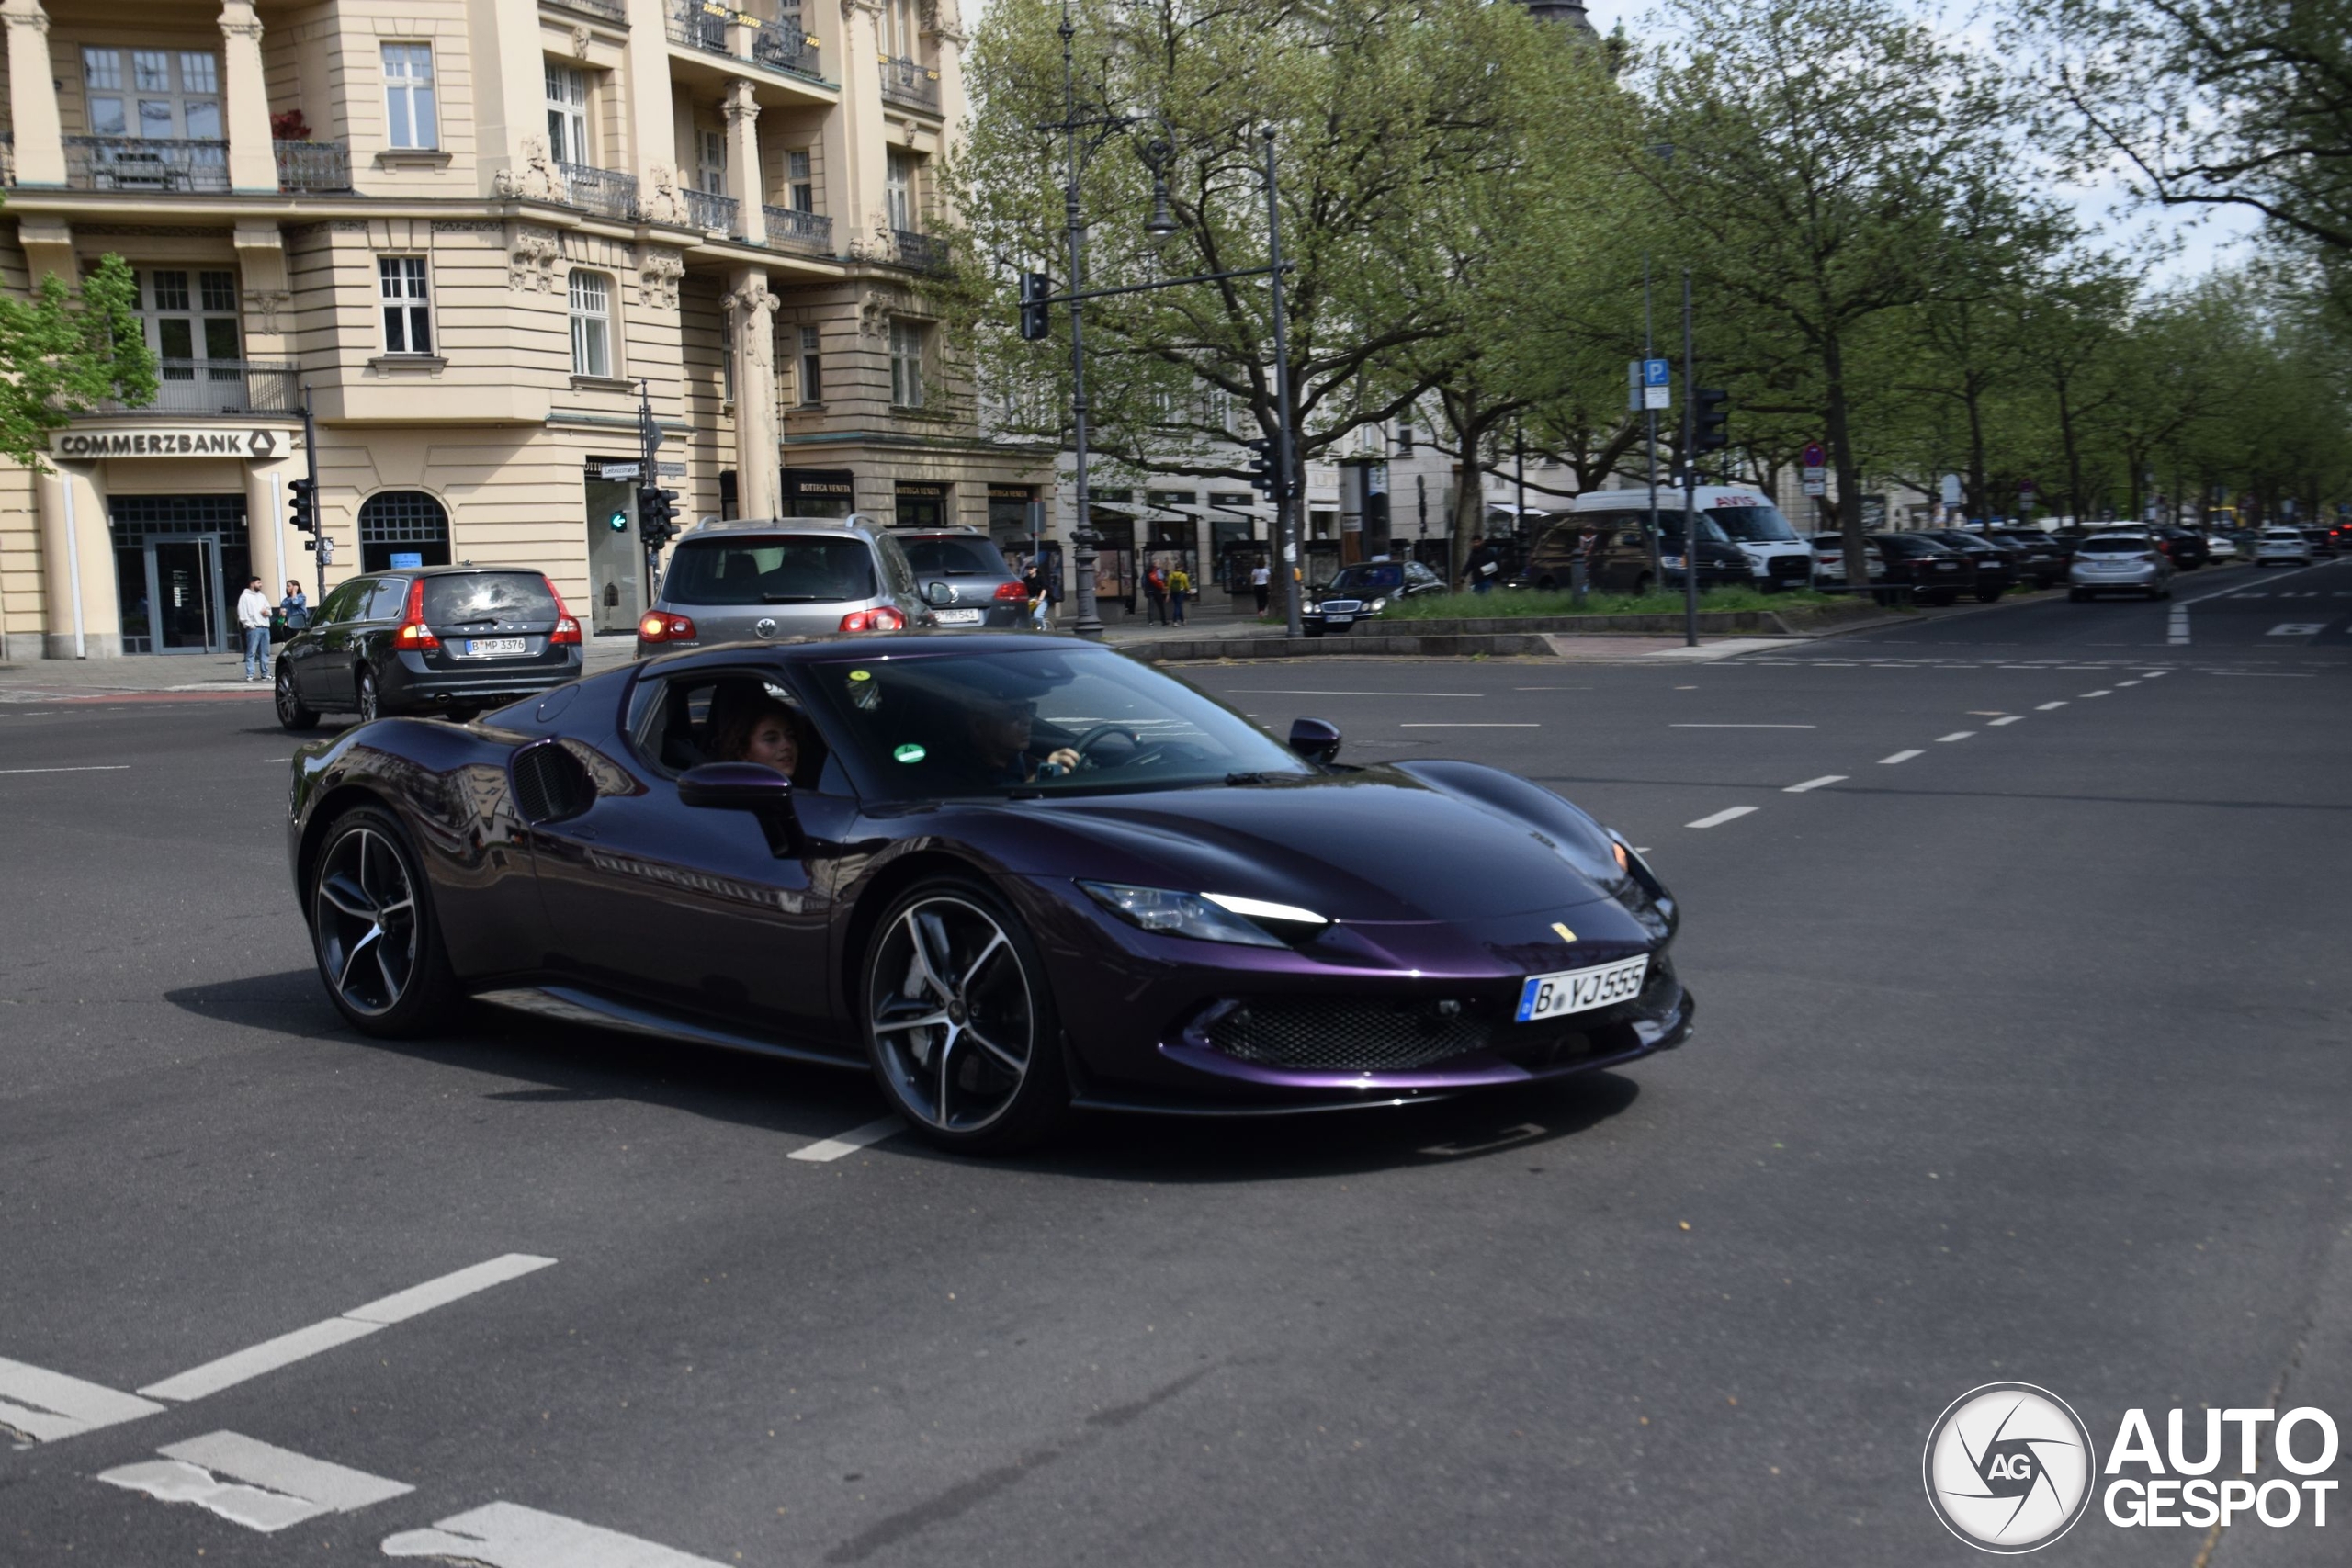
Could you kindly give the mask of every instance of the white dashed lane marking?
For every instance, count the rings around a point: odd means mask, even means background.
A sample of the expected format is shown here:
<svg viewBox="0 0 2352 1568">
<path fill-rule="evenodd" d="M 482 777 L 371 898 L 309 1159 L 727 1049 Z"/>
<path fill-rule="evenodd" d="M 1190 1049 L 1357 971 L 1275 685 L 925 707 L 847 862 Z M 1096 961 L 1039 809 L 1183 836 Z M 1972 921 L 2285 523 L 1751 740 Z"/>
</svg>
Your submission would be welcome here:
<svg viewBox="0 0 2352 1568">
<path fill-rule="evenodd" d="M 1708 829 L 1726 823 L 1754 812 L 1758 807 L 1747 806 L 1740 806 L 1727 808 L 1686 824 L 1687 829 Z"/>
<path fill-rule="evenodd" d="M 1540 723 L 1529 722 L 1490 723 L 1477 722 L 1425 721 L 1402 723 L 1399 728 L 1541 728 Z"/>
<path fill-rule="evenodd" d="M 2012 725 L 2021 720 L 2022 716 L 2012 715 L 1992 719 L 1988 727 L 2000 727 Z"/>
<path fill-rule="evenodd" d="M 1880 765 L 1892 765 L 1906 761 L 1924 754 L 1920 750 L 1904 750 L 1880 760 Z"/>
<path fill-rule="evenodd" d="M 0 1359 L 0 1427 L 13 1429 L 36 1441 L 51 1441 L 159 1413 L 166 1407 L 152 1401 L 21 1362 Z"/>
<path fill-rule="evenodd" d="M 795 1160 L 811 1162 L 830 1162 L 888 1139 L 906 1130 L 906 1122 L 895 1115 L 865 1124 L 835 1136 L 816 1142 L 790 1153 L 786 1157 Z"/>
<path fill-rule="evenodd" d="M 2079 694 L 2081 698 L 2086 700 L 2103 697 L 2112 694 L 2110 689 L 2100 689 Z"/>
<path fill-rule="evenodd" d="M 1977 732 L 1971 730 L 1963 730 L 1947 734 L 1938 738 L 1938 743 L 1951 743 L 1971 738 Z"/>
<path fill-rule="evenodd" d="M 388 1557 L 436 1557 L 503 1568 L 719 1568 L 710 1560 L 684 1553 L 636 1538 L 502 1500 L 439 1521 L 432 1529 L 401 1532 L 384 1539 L 380 1550 Z"/>
<path fill-rule="evenodd" d="M 1736 723 L 1673 723 L 1668 727 L 1677 728 L 1742 729 L 1812 729 L 1819 727 L 1809 724 Z"/>
<path fill-rule="evenodd" d="M 2065 700 L 2057 700 L 2038 705 L 2037 711 L 2050 712 L 2069 705 Z"/>
<path fill-rule="evenodd" d="M 1785 788 L 1782 793 L 1804 793 L 1833 784 L 1844 781 L 1849 775 L 1825 775 Z"/>
<path fill-rule="evenodd" d="M 0 769 L 0 774 L 14 775 L 62 773 L 107 771 L 130 771 L 130 764 L 115 765 L 94 765 L 29 768 Z"/>
<path fill-rule="evenodd" d="M 287 1450 L 232 1432 L 220 1431 L 158 1450 L 164 1458 L 120 1467 L 99 1473 L 96 1480 L 168 1501 L 190 1503 L 257 1531 L 273 1532 L 328 1513 L 351 1512 L 413 1491 L 410 1485 Z"/>
</svg>

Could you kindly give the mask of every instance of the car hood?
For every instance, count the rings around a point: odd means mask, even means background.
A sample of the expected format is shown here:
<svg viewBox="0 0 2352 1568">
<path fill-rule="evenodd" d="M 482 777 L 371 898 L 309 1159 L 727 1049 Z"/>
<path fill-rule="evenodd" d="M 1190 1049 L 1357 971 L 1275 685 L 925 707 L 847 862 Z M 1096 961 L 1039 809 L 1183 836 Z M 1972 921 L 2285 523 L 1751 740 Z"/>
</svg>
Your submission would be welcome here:
<svg viewBox="0 0 2352 1568">
<path fill-rule="evenodd" d="M 1551 832 L 1504 807 L 1462 798 L 1399 769 L 1378 768 L 1283 783 L 1012 803 L 1000 809 L 1055 831 L 1030 836 L 1016 871 L 1227 894 L 1305 906 L 1330 919 L 1353 922 L 1461 920 L 1578 907 L 1608 897 L 1571 857 L 1557 824 Z"/>
</svg>

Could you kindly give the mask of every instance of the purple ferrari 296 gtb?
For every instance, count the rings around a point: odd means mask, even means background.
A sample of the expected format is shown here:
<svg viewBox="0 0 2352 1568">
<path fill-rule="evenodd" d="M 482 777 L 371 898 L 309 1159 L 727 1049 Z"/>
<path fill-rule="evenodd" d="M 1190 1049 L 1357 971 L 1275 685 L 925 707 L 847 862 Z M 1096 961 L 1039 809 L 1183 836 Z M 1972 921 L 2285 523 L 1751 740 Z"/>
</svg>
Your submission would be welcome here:
<svg viewBox="0 0 2352 1568">
<path fill-rule="evenodd" d="M 601 1026 L 870 1070 L 897 1111 L 936 1145 L 996 1151 L 1035 1140 L 1075 1107 L 1234 1115 L 1397 1104 L 1591 1070 L 1681 1043 L 1694 1005 L 1670 964 L 1678 907 L 1633 847 L 1566 800 L 1507 773 L 1461 761 L 1344 766 L 1332 726 L 1302 718 L 1284 745 L 1194 689 L 1107 649 L 1053 637 L 917 634 L 700 649 L 610 671 L 460 724 L 395 716 L 360 725 L 295 757 L 289 843 L 295 882 L 327 991 L 356 1029 L 388 1036 L 429 1031 L 464 997 Z"/>
</svg>

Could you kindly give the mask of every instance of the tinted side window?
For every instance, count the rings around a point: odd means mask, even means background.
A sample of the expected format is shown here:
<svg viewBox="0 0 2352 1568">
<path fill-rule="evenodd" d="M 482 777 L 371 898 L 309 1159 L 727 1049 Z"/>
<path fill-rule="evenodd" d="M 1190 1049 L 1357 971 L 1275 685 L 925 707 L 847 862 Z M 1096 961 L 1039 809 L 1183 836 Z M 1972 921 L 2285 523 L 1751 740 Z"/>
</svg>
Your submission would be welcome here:
<svg viewBox="0 0 2352 1568">
<path fill-rule="evenodd" d="M 317 620 L 321 625 L 344 622 L 356 619 L 358 607 L 365 603 L 366 596 L 374 585 L 374 580 L 359 579 L 340 585 L 330 592 L 320 606 Z"/>
<path fill-rule="evenodd" d="M 406 579 L 386 579 L 377 582 L 368 599 L 365 611 L 359 617 L 369 621 L 396 620 L 401 615 L 410 586 Z"/>
</svg>

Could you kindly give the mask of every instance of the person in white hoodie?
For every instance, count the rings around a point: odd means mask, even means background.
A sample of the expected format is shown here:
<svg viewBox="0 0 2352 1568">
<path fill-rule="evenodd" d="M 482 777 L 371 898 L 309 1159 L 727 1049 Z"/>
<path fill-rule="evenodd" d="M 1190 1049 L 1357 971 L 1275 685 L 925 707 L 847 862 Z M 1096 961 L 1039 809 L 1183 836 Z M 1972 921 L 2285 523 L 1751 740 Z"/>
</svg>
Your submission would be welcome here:
<svg viewBox="0 0 2352 1568">
<path fill-rule="evenodd" d="M 237 618 L 243 637 L 244 679 L 248 683 L 267 674 L 269 633 L 274 605 L 263 590 L 261 577 L 254 576 L 237 604 Z"/>
</svg>

